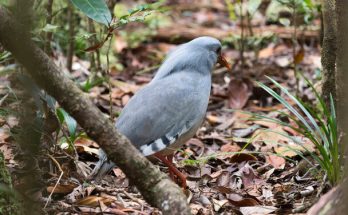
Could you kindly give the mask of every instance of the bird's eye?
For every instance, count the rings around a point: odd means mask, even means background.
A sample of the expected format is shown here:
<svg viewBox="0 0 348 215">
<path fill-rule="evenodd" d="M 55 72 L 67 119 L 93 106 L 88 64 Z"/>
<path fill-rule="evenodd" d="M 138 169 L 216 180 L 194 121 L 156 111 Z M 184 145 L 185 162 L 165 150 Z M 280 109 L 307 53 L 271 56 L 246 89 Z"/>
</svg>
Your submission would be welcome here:
<svg viewBox="0 0 348 215">
<path fill-rule="evenodd" d="M 219 47 L 216 51 L 217 54 L 220 54 L 221 52 L 221 47 Z"/>
</svg>

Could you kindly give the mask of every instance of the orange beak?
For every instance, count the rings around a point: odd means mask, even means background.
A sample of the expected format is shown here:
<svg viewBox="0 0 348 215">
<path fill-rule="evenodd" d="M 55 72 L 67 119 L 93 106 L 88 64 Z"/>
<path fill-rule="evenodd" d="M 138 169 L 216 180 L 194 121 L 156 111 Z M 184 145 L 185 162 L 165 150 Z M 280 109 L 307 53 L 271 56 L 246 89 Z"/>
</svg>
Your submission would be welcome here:
<svg viewBox="0 0 348 215">
<path fill-rule="evenodd" d="M 220 65 L 225 67 L 229 70 L 231 70 L 231 66 L 224 57 L 223 55 L 222 57 L 221 53 L 218 57 L 217 61 Z"/>
</svg>

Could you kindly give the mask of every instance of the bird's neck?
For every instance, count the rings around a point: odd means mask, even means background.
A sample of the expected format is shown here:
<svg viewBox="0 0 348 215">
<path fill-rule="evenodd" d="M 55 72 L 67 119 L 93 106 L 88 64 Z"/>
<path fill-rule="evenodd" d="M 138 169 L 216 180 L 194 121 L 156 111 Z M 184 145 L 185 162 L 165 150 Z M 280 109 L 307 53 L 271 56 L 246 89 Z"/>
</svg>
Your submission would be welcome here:
<svg viewBox="0 0 348 215">
<path fill-rule="evenodd" d="M 198 75 L 210 76 L 213 68 L 217 60 L 213 58 L 206 53 L 202 53 L 198 54 L 196 53 L 186 54 L 185 56 L 178 54 L 169 56 L 162 65 L 157 72 L 153 80 L 158 80 L 166 77 L 171 75 L 175 73 L 195 73 Z"/>
</svg>

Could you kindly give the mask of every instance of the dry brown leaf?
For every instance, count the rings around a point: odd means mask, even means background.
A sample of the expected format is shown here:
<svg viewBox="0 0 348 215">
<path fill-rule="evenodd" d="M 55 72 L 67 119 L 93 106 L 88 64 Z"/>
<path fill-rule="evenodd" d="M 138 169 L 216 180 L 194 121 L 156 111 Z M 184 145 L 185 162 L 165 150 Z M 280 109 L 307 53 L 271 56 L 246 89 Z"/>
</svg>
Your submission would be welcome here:
<svg viewBox="0 0 348 215">
<path fill-rule="evenodd" d="M 92 148 L 85 145 L 81 145 L 80 143 L 75 144 L 77 143 L 74 144 L 77 152 L 79 153 L 86 152 L 86 153 L 91 154 L 98 155 L 99 151 L 100 150 L 96 148 Z"/>
<path fill-rule="evenodd" d="M 294 58 L 294 63 L 297 64 L 301 63 L 303 60 L 305 55 L 305 51 L 303 47 L 301 47 L 301 48 L 296 54 Z"/>
<path fill-rule="evenodd" d="M 106 205 L 110 206 L 111 203 L 115 201 L 115 200 L 109 198 L 96 196 L 88 196 L 78 201 L 76 204 L 82 206 L 88 206 L 95 207 L 100 205 L 100 202 L 102 202 Z"/>
<path fill-rule="evenodd" d="M 116 177 L 119 178 L 125 178 L 126 177 L 122 170 L 119 168 L 113 168 L 113 171 Z"/>
<path fill-rule="evenodd" d="M 10 132 L 2 128 L 0 128 L 0 143 L 5 142 L 7 142 L 7 140 L 10 136 Z"/>
<path fill-rule="evenodd" d="M 221 122 L 221 121 L 218 116 L 213 115 L 209 114 L 207 114 L 206 117 L 207 121 L 211 124 L 217 124 Z"/>
<path fill-rule="evenodd" d="M 113 86 L 114 86 L 120 89 L 125 93 L 133 93 L 133 94 L 139 90 L 142 87 L 134 84 L 133 84 L 117 80 L 112 80 L 111 82 Z"/>
<path fill-rule="evenodd" d="M 54 185 L 50 186 L 49 185 L 46 189 L 48 193 L 52 193 L 52 190 L 54 194 L 55 193 L 65 194 L 70 193 L 78 186 L 75 184 L 58 184 L 54 190 L 53 189 L 54 187 Z"/>
<path fill-rule="evenodd" d="M 192 203 L 190 204 L 191 214 L 208 214 L 209 210 L 205 208 L 205 207 L 200 204 L 196 204 Z"/>
<path fill-rule="evenodd" d="M 221 186 L 217 186 L 213 188 L 215 189 L 220 193 L 224 194 L 228 194 L 233 193 L 234 189 L 230 188 L 231 187 Z"/>
<path fill-rule="evenodd" d="M 244 188 L 248 188 L 255 185 L 260 186 L 264 184 L 265 184 L 265 180 L 261 179 L 256 173 L 253 168 L 248 164 L 250 163 L 244 163 L 246 164 L 241 163 L 240 166 L 243 166 L 236 172 L 232 174 L 231 180 L 232 184 L 229 186 L 234 187 L 240 187 L 240 180 L 242 180 L 242 185 L 244 185 Z"/>
<path fill-rule="evenodd" d="M 99 145 L 95 142 L 92 140 L 88 138 L 80 137 L 81 138 L 77 138 L 74 143 L 75 143 L 75 145 L 77 144 L 82 145 L 86 145 L 84 146 L 99 148 Z"/>
<path fill-rule="evenodd" d="M 256 120 L 252 122 L 255 123 L 255 124 L 263 126 L 269 128 L 273 128 L 280 127 L 280 125 L 274 122 L 263 120 Z"/>
<path fill-rule="evenodd" d="M 114 37 L 114 48 L 116 51 L 116 53 L 119 53 L 124 49 L 128 47 L 128 45 L 127 41 L 124 40 L 123 37 L 119 36 L 115 36 L 117 37 Z"/>
<path fill-rule="evenodd" d="M 273 45 L 269 45 L 269 46 L 265 48 L 260 50 L 259 53 L 258 57 L 261 59 L 264 58 L 268 58 L 272 56 L 274 51 L 274 49 Z"/>
<path fill-rule="evenodd" d="M 220 149 L 222 152 L 238 152 L 242 149 L 241 148 L 239 145 L 231 143 L 223 145 Z"/>
<path fill-rule="evenodd" d="M 235 120 L 235 116 L 231 116 L 233 117 L 225 117 L 224 121 L 218 126 L 216 128 L 217 130 L 222 131 L 223 131 L 229 128 L 230 127 L 231 127 Z"/>
<path fill-rule="evenodd" d="M 299 144 L 292 142 L 287 143 L 286 145 L 282 145 L 278 147 L 274 148 L 275 152 L 280 155 L 289 157 L 293 157 L 298 155 L 299 154 L 295 151 L 303 152 L 307 151 L 302 147 L 304 147 L 310 152 L 315 152 L 315 146 L 310 140 L 306 139 L 308 138 L 298 137 L 302 139 L 302 146 L 299 145 Z"/>
<path fill-rule="evenodd" d="M 228 185 L 230 181 L 230 173 L 226 171 L 224 171 L 218 176 L 220 177 L 218 177 L 216 182 L 217 186 L 224 187 L 228 186 Z"/>
<path fill-rule="evenodd" d="M 250 161 L 257 161 L 257 158 L 254 156 L 250 154 L 244 153 L 239 153 L 234 155 L 233 155 L 230 160 L 231 163 L 240 163 Z"/>
<path fill-rule="evenodd" d="M 229 141 L 219 134 L 214 132 L 209 135 L 203 136 L 201 139 L 205 141 L 211 141 L 218 144 L 218 145 L 222 145 L 227 144 L 231 141 Z"/>
<path fill-rule="evenodd" d="M 234 109 L 240 109 L 244 107 L 249 99 L 252 93 L 252 85 L 249 83 L 248 83 L 245 81 L 237 79 L 232 79 L 229 84 L 228 91 L 229 98 L 228 103 L 228 107 Z"/>
<path fill-rule="evenodd" d="M 196 138 L 190 138 L 192 139 L 188 140 L 187 145 L 194 145 L 204 148 L 204 143 L 200 140 Z"/>
<path fill-rule="evenodd" d="M 259 107 L 261 106 L 251 105 L 250 110 L 253 111 L 258 111 L 267 112 L 279 110 L 284 108 L 284 105 L 280 103 L 279 104 L 271 106 Z"/>
<path fill-rule="evenodd" d="M 214 211 L 218 212 L 225 204 L 229 202 L 227 199 L 220 200 L 214 199 L 212 199 L 214 210 Z"/>
<path fill-rule="evenodd" d="M 279 169 L 284 169 L 286 161 L 284 158 L 276 155 L 268 155 L 264 158 L 266 158 L 266 162 L 272 165 L 274 168 Z"/>
<path fill-rule="evenodd" d="M 8 143 L 0 143 L 0 152 L 3 154 L 4 158 L 6 161 L 11 160 L 13 161 L 14 159 L 14 155 L 13 150 Z"/>
<path fill-rule="evenodd" d="M 253 206 L 259 205 L 259 202 L 256 200 L 252 198 L 248 197 L 243 197 L 242 195 L 235 193 L 231 194 L 227 194 L 227 197 L 230 202 L 234 205 L 238 207 Z"/>
<path fill-rule="evenodd" d="M 270 130 L 260 130 L 260 129 L 254 132 L 252 136 L 252 139 L 254 143 L 257 141 L 261 141 L 263 142 L 270 147 L 275 146 L 279 143 L 285 143 L 289 141 L 289 138 L 281 134 L 286 134 L 284 130 L 283 130 L 281 126 L 276 126 L 278 127 L 273 128 Z"/>
</svg>

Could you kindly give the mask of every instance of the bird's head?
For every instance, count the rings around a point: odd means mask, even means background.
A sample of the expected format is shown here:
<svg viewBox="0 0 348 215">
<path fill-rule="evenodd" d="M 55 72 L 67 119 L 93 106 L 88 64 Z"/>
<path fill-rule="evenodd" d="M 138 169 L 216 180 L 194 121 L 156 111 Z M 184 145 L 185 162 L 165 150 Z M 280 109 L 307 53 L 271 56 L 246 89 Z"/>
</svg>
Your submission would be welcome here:
<svg viewBox="0 0 348 215">
<path fill-rule="evenodd" d="M 201 50 L 199 49 L 207 51 L 209 54 L 209 60 L 213 61 L 213 62 L 221 64 L 221 65 L 227 67 L 225 68 L 231 69 L 230 65 L 227 61 L 223 56 L 221 52 L 221 45 L 220 41 L 215 38 L 207 36 L 202 36 L 204 37 L 199 37 L 187 43 L 188 46 L 192 46 L 197 49 L 198 52 Z"/>
<path fill-rule="evenodd" d="M 215 64 L 218 63 L 230 69 L 230 65 L 221 54 L 221 43 L 216 39 L 212 37 L 205 36 L 203 37 L 199 37 L 191 41 L 181 45 L 176 48 L 169 53 L 166 59 L 160 68 L 155 78 L 156 79 L 166 76 L 177 71 L 185 71 L 188 69 L 194 71 L 202 72 L 206 74 L 211 72 Z"/>
</svg>

